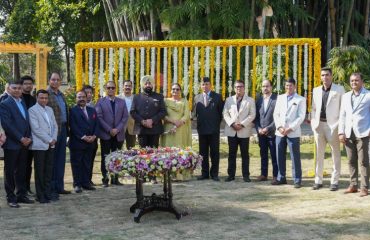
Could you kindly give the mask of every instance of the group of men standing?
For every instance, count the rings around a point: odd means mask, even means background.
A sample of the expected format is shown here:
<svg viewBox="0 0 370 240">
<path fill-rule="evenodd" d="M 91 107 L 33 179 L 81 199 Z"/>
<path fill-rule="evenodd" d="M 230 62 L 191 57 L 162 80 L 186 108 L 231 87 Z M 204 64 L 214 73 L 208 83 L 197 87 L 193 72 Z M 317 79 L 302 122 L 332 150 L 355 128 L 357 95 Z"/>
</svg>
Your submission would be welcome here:
<svg viewBox="0 0 370 240">
<path fill-rule="evenodd" d="M 193 116 L 197 119 L 197 126 L 199 137 L 199 145 L 200 153 L 203 157 L 202 174 L 197 180 L 211 179 L 218 181 L 220 124 L 223 117 L 226 123 L 224 133 L 228 138 L 229 151 L 228 164 L 228 176 L 225 181 L 229 182 L 235 180 L 236 162 L 236 154 L 239 145 L 241 153 L 242 174 L 244 182 L 250 182 L 249 169 L 249 138 L 255 125 L 259 141 L 261 160 L 261 174 L 256 180 L 263 181 L 268 180 L 268 160 L 270 151 L 272 166 L 272 185 L 278 185 L 287 184 L 286 175 L 286 151 L 288 146 L 292 162 L 292 177 L 295 188 L 300 188 L 302 184 L 302 173 L 300 153 L 300 147 L 301 125 L 306 118 L 306 99 L 296 93 L 296 81 L 292 78 L 285 80 L 285 93 L 278 96 L 272 92 L 272 83 L 266 79 L 262 83 L 262 93 L 256 102 L 246 94 L 244 82 L 236 80 L 234 84 L 235 95 L 227 98 L 224 107 L 220 95 L 210 90 L 209 78 L 203 78 L 202 85 L 203 92 L 194 98 Z M 361 185 L 360 196 L 367 196 L 369 185 L 369 153 L 370 117 L 370 92 L 364 88 L 364 82 L 360 73 L 353 73 L 350 77 L 351 91 L 345 93 L 343 86 L 334 84 L 331 68 L 321 68 L 321 75 L 322 85 L 314 88 L 312 96 L 312 111 L 310 119 L 316 146 L 315 173 L 315 183 L 312 188 L 317 190 L 323 187 L 323 166 L 326 144 L 329 143 L 332 152 L 333 168 L 330 187 L 330 191 L 337 191 L 341 168 L 340 141 L 345 145 L 349 160 L 350 176 L 350 185 L 344 193 L 354 193 L 358 191 L 358 165 L 360 165 L 361 177 Z M 211 159 L 211 167 L 209 167 L 209 154 Z"/>
</svg>

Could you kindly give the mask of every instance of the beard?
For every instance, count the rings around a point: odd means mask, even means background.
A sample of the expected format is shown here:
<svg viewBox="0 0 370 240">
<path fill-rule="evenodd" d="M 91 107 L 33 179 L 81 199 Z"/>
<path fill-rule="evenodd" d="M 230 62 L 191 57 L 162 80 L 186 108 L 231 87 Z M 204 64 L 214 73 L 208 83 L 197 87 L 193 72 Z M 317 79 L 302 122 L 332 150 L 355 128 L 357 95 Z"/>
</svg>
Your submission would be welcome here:
<svg viewBox="0 0 370 240">
<path fill-rule="evenodd" d="M 144 92 L 148 94 L 152 93 L 152 89 L 153 91 L 152 87 L 145 87 L 144 90 Z"/>
</svg>

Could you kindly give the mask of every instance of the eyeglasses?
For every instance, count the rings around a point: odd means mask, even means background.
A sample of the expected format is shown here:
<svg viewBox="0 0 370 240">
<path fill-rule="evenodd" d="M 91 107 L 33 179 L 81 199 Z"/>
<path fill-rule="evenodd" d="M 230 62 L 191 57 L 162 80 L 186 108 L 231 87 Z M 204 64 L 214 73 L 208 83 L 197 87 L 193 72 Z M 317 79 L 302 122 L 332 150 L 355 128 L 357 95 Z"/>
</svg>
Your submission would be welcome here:
<svg viewBox="0 0 370 240">
<path fill-rule="evenodd" d="M 116 88 L 114 87 L 107 87 L 108 90 L 114 90 Z"/>
<path fill-rule="evenodd" d="M 180 89 L 178 88 L 172 88 L 172 91 L 180 91 Z"/>
<path fill-rule="evenodd" d="M 235 86 L 235 88 L 244 88 L 244 86 Z"/>
</svg>

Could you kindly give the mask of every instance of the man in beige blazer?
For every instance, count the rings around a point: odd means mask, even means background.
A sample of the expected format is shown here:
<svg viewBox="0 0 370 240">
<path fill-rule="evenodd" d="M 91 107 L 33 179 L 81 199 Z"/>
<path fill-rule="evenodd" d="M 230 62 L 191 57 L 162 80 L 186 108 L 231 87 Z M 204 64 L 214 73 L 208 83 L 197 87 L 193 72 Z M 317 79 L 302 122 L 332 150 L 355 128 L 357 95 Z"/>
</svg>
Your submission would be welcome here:
<svg viewBox="0 0 370 240">
<path fill-rule="evenodd" d="M 369 149 L 370 127 L 370 92 L 364 86 L 364 81 L 361 73 L 352 73 L 350 77 L 350 84 L 352 90 L 344 94 L 342 98 L 342 102 L 341 106 L 338 131 L 339 139 L 345 146 L 349 162 L 350 178 L 350 185 L 345 191 L 345 193 L 356 193 L 358 190 L 358 173 L 360 168 L 361 176 L 360 180 L 361 182 L 361 187 L 360 196 L 363 197 L 368 195 L 369 181 L 369 174 L 370 170 L 369 165 Z"/>
<path fill-rule="evenodd" d="M 314 134 L 316 149 L 315 183 L 312 188 L 313 190 L 317 190 L 323 187 L 323 167 L 326 144 L 328 143 L 331 149 L 333 168 L 331 180 L 330 190 L 334 191 L 338 190 L 338 184 L 341 168 L 341 164 L 340 145 L 338 135 L 338 126 L 341 98 L 345 91 L 343 87 L 332 82 L 332 70 L 329 68 L 321 68 L 321 76 L 322 86 L 319 86 L 313 89 L 313 96 L 311 118 L 311 126 Z"/>
<path fill-rule="evenodd" d="M 250 182 L 249 163 L 249 137 L 252 135 L 253 121 L 256 115 L 255 102 L 252 98 L 248 97 L 245 93 L 244 81 L 236 80 L 234 86 L 236 94 L 227 98 L 223 110 L 223 114 L 226 124 L 224 133 L 228 138 L 229 149 L 228 166 L 228 178 L 224 181 L 229 182 L 235 180 L 236 164 L 236 158 L 238 147 L 239 145 L 242 159 L 242 170 L 243 180 L 246 182 Z"/>
<path fill-rule="evenodd" d="M 126 149 L 130 149 L 134 147 L 136 142 L 136 136 L 134 131 L 135 121 L 131 116 L 131 113 L 130 115 L 127 124 L 125 135 L 126 145 Z M 130 113 L 132 103 L 134 95 L 132 93 L 132 82 L 129 80 L 125 80 L 123 84 L 123 89 L 124 91 L 122 95 L 117 97 L 119 97 L 125 100 L 128 111 Z"/>
</svg>

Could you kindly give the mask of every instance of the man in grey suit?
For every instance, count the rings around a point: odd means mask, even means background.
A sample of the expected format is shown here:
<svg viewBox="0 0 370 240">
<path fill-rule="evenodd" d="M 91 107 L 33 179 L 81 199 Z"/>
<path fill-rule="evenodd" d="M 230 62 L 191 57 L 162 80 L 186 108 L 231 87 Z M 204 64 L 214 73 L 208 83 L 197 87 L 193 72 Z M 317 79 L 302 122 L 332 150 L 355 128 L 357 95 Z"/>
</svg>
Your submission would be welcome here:
<svg viewBox="0 0 370 240">
<path fill-rule="evenodd" d="M 48 91 L 42 89 L 37 91 L 36 98 L 37 96 L 37 103 L 28 110 L 29 111 L 31 131 L 33 141 L 30 149 L 33 150 L 34 161 L 35 179 L 36 192 L 37 200 L 41 203 L 47 203 L 51 200 L 57 200 L 57 198 L 53 198 L 51 191 L 51 182 L 53 166 L 54 151 L 58 133 L 58 128 L 52 108 L 47 106 L 49 95 Z"/>
<path fill-rule="evenodd" d="M 259 97 L 256 103 L 256 115 L 255 124 L 258 135 L 261 159 L 261 175 L 256 179 L 259 181 L 266 181 L 268 176 L 268 151 L 270 150 L 271 159 L 273 170 L 273 178 L 272 183 L 276 183 L 277 180 L 278 170 L 275 139 L 276 139 L 275 132 L 275 123 L 273 118 L 273 114 L 277 98 L 277 95 L 272 93 L 272 86 L 270 80 L 264 80 L 262 83 L 262 93 L 263 95 Z"/>
<path fill-rule="evenodd" d="M 115 94 L 116 90 L 116 84 L 112 81 L 108 81 L 105 86 L 107 96 L 100 99 L 97 103 L 95 107 L 99 123 L 98 137 L 100 138 L 101 152 L 101 166 L 103 187 L 108 187 L 108 183 L 109 181 L 105 164 L 105 158 L 109 153 L 117 150 L 122 148 L 123 143 L 125 139 L 125 132 L 127 121 L 129 116 L 125 101 L 119 98 L 117 98 Z M 118 176 L 111 177 L 111 184 L 118 185 L 122 185 L 118 180 Z"/>
<path fill-rule="evenodd" d="M 342 98 L 341 105 L 338 130 L 339 140 L 345 145 L 347 154 L 349 160 L 350 178 L 350 185 L 345 191 L 345 193 L 356 193 L 358 190 L 358 166 L 360 163 L 361 179 L 360 177 L 361 185 L 360 197 L 368 196 L 369 180 L 369 149 L 370 123 L 370 91 L 364 88 L 364 82 L 361 73 L 352 73 L 350 77 L 350 83 L 352 90 L 344 94 Z"/>
</svg>

